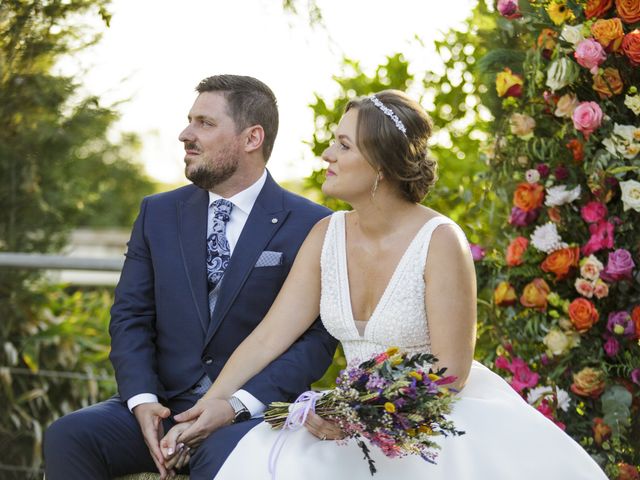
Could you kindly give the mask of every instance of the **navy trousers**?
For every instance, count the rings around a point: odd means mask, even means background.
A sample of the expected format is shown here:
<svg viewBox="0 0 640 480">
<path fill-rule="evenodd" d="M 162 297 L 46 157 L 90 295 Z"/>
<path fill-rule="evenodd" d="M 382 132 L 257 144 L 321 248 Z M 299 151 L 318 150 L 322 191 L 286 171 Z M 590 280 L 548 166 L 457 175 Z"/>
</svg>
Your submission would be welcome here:
<svg viewBox="0 0 640 480">
<path fill-rule="evenodd" d="M 124 403 L 117 396 L 103 402 L 71 413 L 57 420 L 45 431 L 44 442 L 44 450 L 45 472 L 47 480 L 106 480 L 127 474 L 157 470 L 144 440 L 137 420 Z M 259 423 L 262 419 L 253 419 L 248 421 L 223 427 L 211 435 L 200 445 L 191 458 L 189 468 L 189 472 L 191 480 L 212 480 L 215 475 L 242 436 Z M 167 405 L 174 414 L 184 411 L 194 404 L 196 397 L 182 397 L 172 401 Z M 170 417 L 164 421 L 165 433 L 174 424 Z"/>
</svg>

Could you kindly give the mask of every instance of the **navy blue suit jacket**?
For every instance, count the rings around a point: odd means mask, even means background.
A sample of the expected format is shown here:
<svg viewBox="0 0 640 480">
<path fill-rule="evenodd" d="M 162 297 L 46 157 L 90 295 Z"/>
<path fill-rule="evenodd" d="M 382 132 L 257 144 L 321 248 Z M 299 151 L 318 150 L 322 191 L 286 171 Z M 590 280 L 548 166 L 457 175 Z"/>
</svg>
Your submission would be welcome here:
<svg viewBox="0 0 640 480">
<path fill-rule="evenodd" d="M 310 229 L 318 220 L 330 213 L 327 209 L 283 189 L 269 175 L 248 218 L 234 251 L 222 282 L 215 310 L 209 321 L 206 273 L 206 238 L 209 192 L 192 185 L 145 198 L 132 232 L 124 266 L 111 312 L 110 334 L 112 339 L 111 360 L 114 366 L 120 397 L 124 401 L 139 393 L 154 393 L 161 399 L 168 400 L 188 391 L 205 372 L 214 380 L 234 350 L 265 316 L 285 280 L 298 250 Z M 291 348 L 242 387 L 265 404 L 275 401 L 289 401 L 322 375 L 331 362 L 336 344 L 318 320 Z M 255 268 L 256 261 L 264 250 L 283 252 L 283 265 Z"/>
</svg>

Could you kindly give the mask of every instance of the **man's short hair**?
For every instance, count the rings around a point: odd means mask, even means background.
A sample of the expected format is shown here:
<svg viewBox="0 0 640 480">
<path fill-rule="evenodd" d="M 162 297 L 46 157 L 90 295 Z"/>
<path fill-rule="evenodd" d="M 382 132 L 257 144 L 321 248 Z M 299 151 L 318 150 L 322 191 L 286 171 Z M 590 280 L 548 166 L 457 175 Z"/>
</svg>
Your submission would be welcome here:
<svg viewBox="0 0 640 480">
<path fill-rule="evenodd" d="M 267 85 L 255 78 L 247 76 L 225 74 L 216 75 L 203 79 L 196 87 L 197 93 L 210 92 L 219 92 L 223 94 L 227 102 L 228 108 L 228 113 L 234 121 L 237 132 L 254 125 L 261 125 L 265 134 L 262 150 L 265 162 L 269 159 L 277 135 L 279 120 L 277 101 L 273 92 Z"/>
</svg>

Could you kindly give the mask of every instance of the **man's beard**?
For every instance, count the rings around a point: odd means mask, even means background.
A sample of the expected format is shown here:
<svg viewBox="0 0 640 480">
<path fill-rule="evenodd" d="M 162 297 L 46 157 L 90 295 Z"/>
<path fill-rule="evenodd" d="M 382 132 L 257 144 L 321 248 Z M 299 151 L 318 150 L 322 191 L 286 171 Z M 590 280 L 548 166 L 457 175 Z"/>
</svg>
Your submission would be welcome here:
<svg viewBox="0 0 640 480">
<path fill-rule="evenodd" d="M 212 191 L 214 187 L 224 182 L 233 176 L 237 170 L 239 162 L 238 157 L 235 153 L 228 150 L 219 153 L 218 161 L 215 165 L 211 162 L 204 163 L 191 170 L 185 166 L 185 176 L 197 186 L 205 190 Z"/>
</svg>

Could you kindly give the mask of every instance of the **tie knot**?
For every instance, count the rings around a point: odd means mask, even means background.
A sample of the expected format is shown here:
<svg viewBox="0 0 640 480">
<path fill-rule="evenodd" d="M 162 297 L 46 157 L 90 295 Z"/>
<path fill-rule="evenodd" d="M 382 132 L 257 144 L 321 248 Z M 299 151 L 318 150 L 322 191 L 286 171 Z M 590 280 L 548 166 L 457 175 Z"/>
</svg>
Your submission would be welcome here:
<svg viewBox="0 0 640 480">
<path fill-rule="evenodd" d="M 213 202 L 214 212 L 214 218 L 218 219 L 225 223 L 229 221 L 231 212 L 233 208 L 233 203 L 225 199 L 218 199 Z"/>
</svg>

